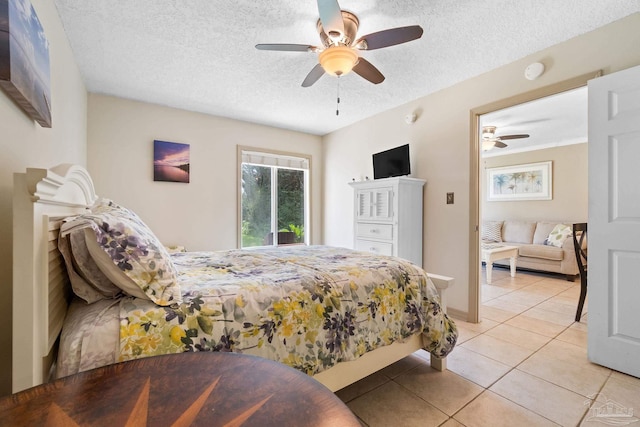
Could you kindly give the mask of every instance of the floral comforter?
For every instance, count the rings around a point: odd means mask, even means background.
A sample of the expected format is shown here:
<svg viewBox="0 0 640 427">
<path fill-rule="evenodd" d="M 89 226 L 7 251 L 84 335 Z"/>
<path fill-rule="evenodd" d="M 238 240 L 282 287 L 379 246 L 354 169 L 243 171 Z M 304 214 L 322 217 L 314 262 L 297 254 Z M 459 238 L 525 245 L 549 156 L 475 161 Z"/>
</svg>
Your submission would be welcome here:
<svg viewBox="0 0 640 427">
<path fill-rule="evenodd" d="M 281 362 L 312 375 L 327 369 L 338 362 L 355 359 L 367 352 L 422 331 L 425 349 L 439 357 L 445 357 L 455 345 L 457 334 L 455 324 L 442 311 L 436 289 L 423 270 L 406 261 L 338 248 L 319 246 L 297 246 L 265 249 L 178 253 L 171 256 L 179 274 L 183 300 L 181 304 L 162 308 L 150 301 L 134 298 L 126 298 L 120 302 L 120 361 L 161 354 L 198 351 L 232 351 L 260 356 Z"/>
</svg>

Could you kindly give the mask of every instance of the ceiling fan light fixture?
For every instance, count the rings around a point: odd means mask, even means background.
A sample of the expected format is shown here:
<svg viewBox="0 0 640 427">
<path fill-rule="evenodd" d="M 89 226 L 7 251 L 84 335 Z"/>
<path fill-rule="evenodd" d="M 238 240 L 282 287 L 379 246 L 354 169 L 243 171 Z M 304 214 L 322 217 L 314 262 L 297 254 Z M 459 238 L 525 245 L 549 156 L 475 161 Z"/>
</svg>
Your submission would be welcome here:
<svg viewBox="0 0 640 427">
<path fill-rule="evenodd" d="M 489 139 L 494 138 L 496 127 L 494 126 L 484 126 L 482 130 L 482 138 L 486 140 L 487 139 Z"/>
<path fill-rule="evenodd" d="M 482 144 L 482 151 L 488 151 L 494 148 L 496 141 L 495 139 L 483 139 Z"/>
<path fill-rule="evenodd" d="M 358 62 L 359 56 L 356 50 L 346 46 L 339 45 L 337 46 L 330 46 L 319 54 L 319 62 L 326 73 L 336 76 L 340 76 L 348 74 Z"/>
</svg>

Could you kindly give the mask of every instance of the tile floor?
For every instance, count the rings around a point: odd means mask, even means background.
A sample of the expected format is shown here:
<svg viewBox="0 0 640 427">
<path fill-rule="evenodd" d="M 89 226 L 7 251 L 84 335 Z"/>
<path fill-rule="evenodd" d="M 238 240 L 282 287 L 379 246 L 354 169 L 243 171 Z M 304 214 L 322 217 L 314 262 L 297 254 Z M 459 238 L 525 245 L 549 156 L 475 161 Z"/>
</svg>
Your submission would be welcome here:
<svg viewBox="0 0 640 427">
<path fill-rule="evenodd" d="M 511 279 L 508 270 L 494 268 L 492 285 L 482 284 L 482 323 L 474 324 L 456 320 L 459 331 L 458 344 L 448 358 L 448 372 L 439 372 L 430 368 L 428 352 L 420 351 L 336 393 L 366 426 L 449 426 L 607 426 L 603 418 L 595 417 L 597 408 L 605 406 L 607 400 L 640 414 L 640 380 L 588 362 L 586 354 L 587 330 L 587 303 L 580 323 L 573 322 L 579 293 L 579 280 L 570 282 L 559 276 L 521 272 Z"/>
</svg>

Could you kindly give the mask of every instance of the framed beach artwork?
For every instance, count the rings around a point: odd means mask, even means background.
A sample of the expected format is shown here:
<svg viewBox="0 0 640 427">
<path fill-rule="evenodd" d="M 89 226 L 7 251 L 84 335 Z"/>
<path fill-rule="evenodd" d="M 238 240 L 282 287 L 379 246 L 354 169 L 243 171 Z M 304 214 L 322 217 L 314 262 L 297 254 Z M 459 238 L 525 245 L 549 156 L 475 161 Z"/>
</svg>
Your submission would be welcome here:
<svg viewBox="0 0 640 427">
<path fill-rule="evenodd" d="M 552 161 L 493 168 L 487 169 L 487 201 L 495 201 L 546 200 L 552 200 Z"/>
<path fill-rule="evenodd" d="M 178 182 L 185 183 L 189 183 L 190 173 L 190 145 L 186 144 L 154 140 L 154 181 Z"/>
<path fill-rule="evenodd" d="M 51 103 L 51 91 L 49 45 L 42 26 L 31 3 L 27 0 L 0 0 L 0 85 L 27 113 L 43 127 L 50 128 L 52 124 Z"/>
</svg>

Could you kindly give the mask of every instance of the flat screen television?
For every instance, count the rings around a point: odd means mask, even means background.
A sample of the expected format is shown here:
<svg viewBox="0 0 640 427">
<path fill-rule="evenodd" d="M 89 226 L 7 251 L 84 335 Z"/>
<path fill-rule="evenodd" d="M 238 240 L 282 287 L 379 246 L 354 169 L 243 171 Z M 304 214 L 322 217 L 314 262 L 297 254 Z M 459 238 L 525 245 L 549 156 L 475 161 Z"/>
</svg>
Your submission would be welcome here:
<svg viewBox="0 0 640 427">
<path fill-rule="evenodd" d="M 401 146 L 377 153 L 373 154 L 373 161 L 374 179 L 378 179 L 392 177 L 407 175 L 411 174 L 409 154 L 409 143 Z"/>
</svg>

